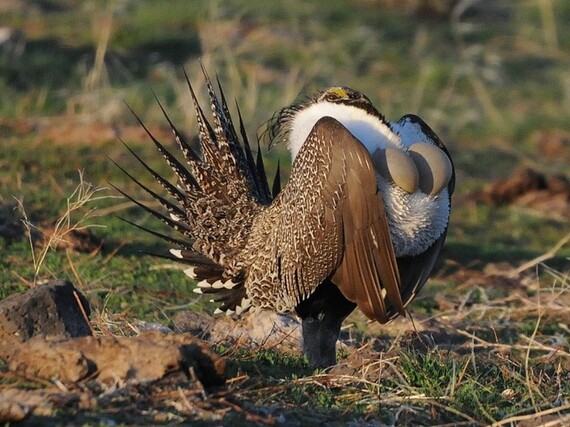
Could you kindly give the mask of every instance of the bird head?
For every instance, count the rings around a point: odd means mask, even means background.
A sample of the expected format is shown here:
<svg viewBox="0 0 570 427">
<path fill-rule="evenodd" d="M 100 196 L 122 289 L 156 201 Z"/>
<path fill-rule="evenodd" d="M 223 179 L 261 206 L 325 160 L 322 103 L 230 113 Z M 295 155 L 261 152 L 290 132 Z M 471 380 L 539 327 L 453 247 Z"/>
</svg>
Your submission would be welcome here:
<svg viewBox="0 0 570 427">
<path fill-rule="evenodd" d="M 268 130 L 272 144 L 285 140 L 294 159 L 316 122 L 322 117 L 329 116 L 339 121 L 371 151 L 380 141 L 380 145 L 393 145 L 398 146 L 398 138 L 391 131 L 388 123 L 383 116 L 373 105 L 369 98 L 360 92 L 344 86 L 333 86 L 300 103 L 293 104 L 284 108 L 276 113 L 270 123 Z"/>
<path fill-rule="evenodd" d="M 381 122 L 385 120 L 381 113 L 374 107 L 371 101 L 367 96 L 360 92 L 344 86 L 334 86 L 318 93 L 314 101 L 316 103 L 329 103 L 350 106 L 361 110 L 372 116 L 377 117 Z"/>
</svg>

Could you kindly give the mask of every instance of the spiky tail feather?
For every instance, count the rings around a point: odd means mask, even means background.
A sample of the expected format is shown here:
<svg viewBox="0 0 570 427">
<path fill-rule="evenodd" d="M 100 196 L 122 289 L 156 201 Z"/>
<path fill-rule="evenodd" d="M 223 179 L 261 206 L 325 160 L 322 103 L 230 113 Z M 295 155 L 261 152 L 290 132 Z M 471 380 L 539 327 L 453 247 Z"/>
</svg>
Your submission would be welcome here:
<svg viewBox="0 0 570 427">
<path fill-rule="evenodd" d="M 169 215 L 164 214 L 136 200 L 121 190 L 116 189 L 136 204 L 183 235 L 186 239 L 177 239 L 132 223 L 136 227 L 176 246 L 168 255 L 152 254 L 157 256 L 181 262 L 190 265 L 184 271 L 189 277 L 199 282 L 194 292 L 211 295 L 220 305 L 216 312 L 239 313 L 249 308 L 251 301 L 247 298 L 244 286 L 244 274 L 236 263 L 235 256 L 245 244 L 253 219 L 264 205 L 268 205 L 280 189 L 280 179 L 278 171 L 270 191 L 261 153 L 259 149 L 255 161 L 238 106 L 240 141 L 232 120 L 219 79 L 217 81 L 220 98 L 215 92 L 207 73 L 203 68 L 213 121 L 211 126 L 199 104 L 186 72 L 184 72 L 195 110 L 198 124 L 198 134 L 202 156 L 195 151 L 175 125 L 158 99 L 158 103 L 173 133 L 176 142 L 188 166 L 184 165 L 159 142 L 134 112 L 136 118 L 173 171 L 178 181 L 175 186 L 152 168 L 127 145 L 127 148 L 135 158 L 166 191 L 168 197 L 163 197 L 143 184 L 125 169 L 117 165 L 125 174 L 153 198 L 159 202 Z"/>
</svg>

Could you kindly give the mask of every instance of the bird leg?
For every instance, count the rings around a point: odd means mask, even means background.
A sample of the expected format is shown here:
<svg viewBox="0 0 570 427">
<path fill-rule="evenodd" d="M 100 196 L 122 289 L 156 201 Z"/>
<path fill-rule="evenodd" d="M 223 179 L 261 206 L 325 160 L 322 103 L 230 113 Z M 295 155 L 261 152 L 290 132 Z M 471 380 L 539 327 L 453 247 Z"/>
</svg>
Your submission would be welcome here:
<svg viewBox="0 0 570 427">
<path fill-rule="evenodd" d="M 329 313 L 322 313 L 316 318 L 309 317 L 302 320 L 303 350 L 311 368 L 325 368 L 336 364 L 336 343 L 338 339 L 342 323 L 344 319 L 334 316 Z"/>
<path fill-rule="evenodd" d="M 325 280 L 309 298 L 297 307 L 297 312 L 302 320 L 303 350 L 311 368 L 325 368 L 336 364 L 336 345 L 344 319 L 353 311 L 356 305 L 344 298 L 337 286 Z"/>
</svg>

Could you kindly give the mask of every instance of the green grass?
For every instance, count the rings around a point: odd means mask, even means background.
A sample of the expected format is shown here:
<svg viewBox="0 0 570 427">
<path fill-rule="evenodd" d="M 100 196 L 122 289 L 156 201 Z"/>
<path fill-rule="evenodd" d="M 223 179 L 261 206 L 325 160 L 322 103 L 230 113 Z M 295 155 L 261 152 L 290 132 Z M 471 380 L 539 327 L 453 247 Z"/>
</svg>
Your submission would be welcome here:
<svg viewBox="0 0 570 427">
<path fill-rule="evenodd" d="M 567 301 L 570 247 L 566 244 L 531 277 L 507 286 L 484 276 L 476 288 L 466 288 L 457 270 L 481 271 L 490 263 L 520 264 L 547 252 L 570 230 L 568 222 L 515 206 L 495 207 L 470 201 L 470 195 L 495 179 L 505 178 L 522 164 L 549 173 L 568 173 L 566 159 L 542 159 L 536 137 L 554 131 L 570 131 L 570 8 L 565 0 L 485 3 L 467 10 L 458 25 L 449 15 L 423 16 L 416 7 L 390 7 L 384 2 L 334 0 L 269 2 L 262 7 L 254 1 L 172 1 L 165 7 L 163 2 L 148 0 L 135 2 L 53 1 L 56 10 L 31 13 L 15 10 L 0 13 L 3 24 L 23 31 L 27 41 L 21 55 L 0 51 L 0 205 L 0 227 L 7 216 L 18 223 L 16 198 L 21 201 L 30 222 L 38 228 L 35 254 L 42 252 L 42 231 L 66 213 L 67 200 L 79 183 L 78 171 L 105 196 L 74 213 L 72 221 L 94 208 L 86 223 L 103 246 L 92 254 L 50 249 L 36 274 L 30 245 L 25 234 L 0 240 L 0 299 L 33 285 L 34 280 L 54 278 L 70 279 L 90 298 L 97 320 L 115 333 L 122 333 L 125 322 L 138 319 L 169 325 L 178 310 L 212 311 L 214 306 L 191 292 L 194 284 L 176 267 L 145 252 L 165 253 L 168 247 L 118 218 L 166 231 L 164 226 L 118 197 L 109 182 L 146 201 L 149 197 L 127 179 L 108 158 L 132 170 L 145 184 L 155 184 L 108 129 L 118 129 L 127 143 L 162 173 L 171 176 L 167 167 L 137 126 L 124 100 L 159 134 L 168 147 L 175 148 L 153 96 L 153 90 L 186 133 L 193 136 L 197 128 L 181 68 L 186 68 L 201 100 L 205 100 L 198 58 L 212 75 L 218 73 L 229 101 L 238 100 L 252 141 L 260 134 L 273 112 L 303 95 L 336 83 L 364 91 L 388 118 L 395 119 L 408 112 L 418 113 L 438 132 L 452 153 L 458 174 L 457 192 L 441 272 L 422 292 L 410 308 L 422 324 L 431 320 L 451 336 L 433 341 L 431 346 L 416 348 L 410 344 L 414 339 L 353 317 L 350 332 L 357 345 L 377 347 L 371 361 L 348 372 L 312 372 L 300 355 L 291 356 L 274 349 L 218 348 L 230 357 L 228 376 L 237 380 L 224 389 L 248 410 L 239 414 L 230 411 L 222 420 L 247 424 L 248 411 L 269 418 L 283 416 L 288 422 L 341 424 L 371 422 L 425 424 L 462 422 L 483 424 L 567 404 L 568 389 L 567 336 L 568 312 L 558 301 Z M 269 153 L 268 168 L 274 171 L 277 158 L 289 165 L 282 143 Z M 104 68 L 95 67 L 96 48 L 106 48 Z M 559 353 L 529 347 L 530 336 Z M 341 363 L 350 363 L 355 350 L 342 351 Z M 487 343 L 468 340 L 459 331 L 473 334 Z M 106 45 L 104 20 L 112 20 Z M 441 307 L 442 297 L 455 308 Z M 70 136 L 70 130 L 85 129 Z M 97 420 L 96 412 L 86 422 Z"/>
</svg>

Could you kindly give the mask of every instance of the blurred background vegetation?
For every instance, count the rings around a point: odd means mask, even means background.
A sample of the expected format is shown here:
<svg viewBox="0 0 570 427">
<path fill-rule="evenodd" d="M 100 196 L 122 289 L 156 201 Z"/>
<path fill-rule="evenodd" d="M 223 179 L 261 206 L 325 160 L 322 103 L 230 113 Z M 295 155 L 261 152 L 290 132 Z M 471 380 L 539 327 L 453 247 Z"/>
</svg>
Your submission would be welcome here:
<svg viewBox="0 0 570 427">
<path fill-rule="evenodd" d="M 301 357 L 284 355 L 273 349 L 228 349 L 223 341 L 216 350 L 229 356 L 230 393 L 260 408 L 279 407 L 302 426 L 308 423 L 407 423 L 418 425 L 449 423 L 511 425 L 506 417 L 570 407 L 568 358 L 570 223 L 570 1 L 566 0 L 185 0 L 0 0 L 0 299 L 50 278 L 70 279 L 91 300 L 93 328 L 106 335 L 134 334 L 149 321 L 172 326 L 175 314 L 185 309 L 210 312 L 215 308 L 191 292 L 194 285 L 175 264 L 147 256 L 146 252 L 166 252 L 162 243 L 118 218 L 165 231 L 165 227 L 110 189 L 111 182 L 141 200 L 150 199 L 108 160 L 112 158 L 148 185 L 155 184 L 122 145 L 119 137 L 167 177 L 172 174 L 126 106 L 130 106 L 169 148 L 176 148 L 153 94 L 160 99 L 175 122 L 191 137 L 197 129 L 183 70 L 187 72 L 203 106 L 207 106 L 200 64 L 221 79 L 228 100 L 238 101 L 251 140 L 259 135 L 269 171 L 290 162 L 283 143 L 269 151 L 262 132 L 274 112 L 298 98 L 331 85 L 345 85 L 366 93 L 385 116 L 394 121 L 407 112 L 422 116 L 447 145 L 456 165 L 457 183 L 450 228 L 439 271 L 409 308 L 416 323 L 401 318 L 389 327 L 367 323 L 357 311 L 347 320 L 343 340 L 353 347 L 340 358 L 345 365 L 360 360 L 351 376 L 309 375 Z M 563 189 L 553 196 L 543 190 L 515 203 L 488 195 L 490 186 L 517 173 L 523 167 Z M 135 422 L 122 399 L 109 417 L 122 414 L 128 424 Z M 429 347 L 417 352 L 414 339 L 427 340 Z M 58 409 L 62 422 L 77 416 Z M 156 407 L 171 405 L 150 394 Z M 92 421 L 104 423 L 95 409 Z M 424 333 L 406 335 L 417 326 Z"/>
<path fill-rule="evenodd" d="M 463 265 L 480 266 L 487 262 L 522 262 L 544 253 L 569 231 L 568 218 L 558 213 L 517 206 L 496 206 L 477 202 L 474 194 L 493 180 L 507 177 L 520 167 L 531 167 L 546 174 L 569 174 L 570 157 L 570 4 L 565 0 L 375 0 L 259 1 L 57 0 L 0 0 L 0 200 L 8 213 L 21 201 L 29 220 L 46 237 L 41 226 L 61 216 L 69 203 L 67 199 L 79 182 L 78 170 L 82 171 L 85 182 L 106 187 L 110 181 L 144 198 L 109 161 L 110 157 L 143 176 L 116 136 L 121 136 L 158 169 L 168 172 L 124 103 L 132 107 L 165 142 L 173 143 L 154 97 L 153 90 L 182 129 L 191 136 L 197 128 L 183 74 L 185 68 L 204 102 L 200 62 L 212 74 L 218 74 L 229 99 L 237 99 L 251 138 L 261 135 L 273 112 L 302 96 L 331 85 L 346 85 L 365 92 L 388 118 L 394 120 L 411 111 L 423 117 L 449 146 L 457 168 L 458 184 L 445 258 Z M 94 269 L 91 262 L 77 255 L 85 282 L 107 282 L 130 289 L 133 274 L 140 283 L 173 281 L 157 279 L 156 275 L 178 275 L 179 271 L 148 271 L 156 262 L 138 258 L 141 249 L 156 249 L 156 241 L 116 219 L 116 214 L 148 226 L 149 216 L 113 197 L 97 201 L 99 216 L 91 222 L 105 226 L 91 230 L 105 244 L 95 260 L 123 266 L 125 278 L 114 267 L 107 270 Z M 48 255 L 43 271 L 31 267 L 28 240 L 5 233 L 1 279 L 14 288 L 39 277 L 71 275 L 71 261 L 62 254 Z M 566 268 L 570 249 L 564 245 L 551 262 L 559 269 Z M 273 170 L 277 156 L 288 163 L 282 145 L 268 154 L 268 168 Z"/>
</svg>

